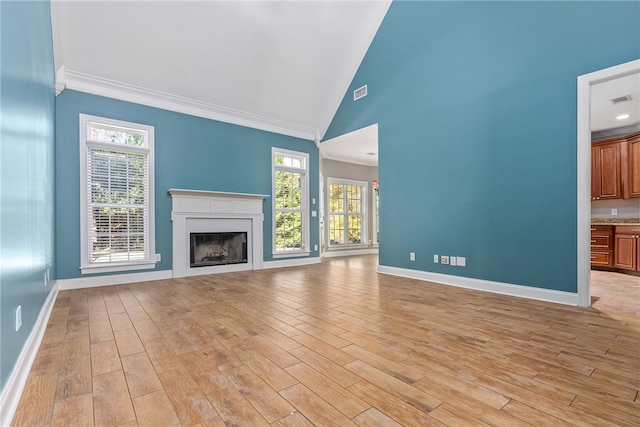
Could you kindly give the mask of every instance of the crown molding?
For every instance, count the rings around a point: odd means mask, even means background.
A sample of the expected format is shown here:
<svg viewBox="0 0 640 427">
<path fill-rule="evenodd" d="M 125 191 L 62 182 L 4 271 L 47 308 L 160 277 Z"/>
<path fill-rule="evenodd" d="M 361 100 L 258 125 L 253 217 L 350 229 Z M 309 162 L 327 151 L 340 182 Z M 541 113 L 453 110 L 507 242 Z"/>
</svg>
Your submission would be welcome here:
<svg viewBox="0 0 640 427">
<path fill-rule="evenodd" d="M 316 129 L 304 126 L 277 120 L 204 102 L 106 79 L 62 68 L 62 72 L 56 74 L 56 88 L 61 90 L 68 89 L 139 104 L 237 125 L 313 141 L 316 137 Z"/>
</svg>

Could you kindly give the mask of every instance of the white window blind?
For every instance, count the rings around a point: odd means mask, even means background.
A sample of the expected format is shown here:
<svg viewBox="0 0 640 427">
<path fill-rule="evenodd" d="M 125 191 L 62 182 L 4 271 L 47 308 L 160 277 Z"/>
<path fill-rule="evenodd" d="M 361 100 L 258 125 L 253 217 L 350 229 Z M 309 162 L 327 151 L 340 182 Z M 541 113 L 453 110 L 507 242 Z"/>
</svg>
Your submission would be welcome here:
<svg viewBox="0 0 640 427">
<path fill-rule="evenodd" d="M 152 146 L 153 128 L 145 126 L 86 116 L 81 116 L 82 151 L 84 151 L 84 164 L 81 168 L 83 193 L 82 237 L 84 244 L 81 269 L 85 272 L 104 271 L 152 267 L 155 262 L 153 239 L 152 190 Z"/>
</svg>

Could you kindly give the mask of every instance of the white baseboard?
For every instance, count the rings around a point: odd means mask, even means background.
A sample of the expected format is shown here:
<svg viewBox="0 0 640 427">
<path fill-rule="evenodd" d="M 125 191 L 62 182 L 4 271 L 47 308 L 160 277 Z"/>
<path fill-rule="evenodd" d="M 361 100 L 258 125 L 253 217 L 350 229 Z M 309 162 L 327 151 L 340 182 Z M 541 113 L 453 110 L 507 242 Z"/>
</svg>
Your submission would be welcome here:
<svg viewBox="0 0 640 427">
<path fill-rule="evenodd" d="M 69 279 L 61 279 L 57 281 L 60 290 L 66 290 L 88 288 L 123 284 L 150 281 L 169 279 L 173 277 L 171 270 L 162 270 L 160 271 L 124 274 L 115 274 L 100 276 L 85 277 Z"/>
<path fill-rule="evenodd" d="M 34 326 L 25 343 L 13 369 L 0 395 L 0 426 L 10 426 L 12 421 L 33 363 L 38 351 L 47 326 L 48 321 L 56 300 L 59 287 L 56 281 L 53 285 L 41 310 Z"/>
<path fill-rule="evenodd" d="M 365 249 L 356 249 L 336 250 L 332 250 L 323 252 L 323 257 L 339 257 L 344 256 L 361 255 L 378 254 L 378 248 L 367 248 Z"/>
<path fill-rule="evenodd" d="M 267 261 L 263 262 L 263 269 L 268 269 L 289 267 L 316 264 L 321 262 L 321 257 L 310 257 L 308 258 L 303 258 L 285 259 L 273 261 Z"/>
<path fill-rule="evenodd" d="M 426 281 L 447 285 L 482 291 L 525 298 L 573 306 L 577 306 L 578 302 L 578 294 L 574 293 L 533 287 L 478 279 L 409 269 L 385 266 L 378 266 L 378 273 L 386 274 Z"/>
</svg>

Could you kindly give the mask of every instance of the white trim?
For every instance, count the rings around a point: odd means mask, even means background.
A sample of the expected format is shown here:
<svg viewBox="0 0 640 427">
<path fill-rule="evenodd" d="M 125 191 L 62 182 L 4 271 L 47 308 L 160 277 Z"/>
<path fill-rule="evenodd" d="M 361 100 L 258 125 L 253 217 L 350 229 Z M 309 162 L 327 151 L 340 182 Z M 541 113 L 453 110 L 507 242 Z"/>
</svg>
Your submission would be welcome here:
<svg viewBox="0 0 640 427">
<path fill-rule="evenodd" d="M 291 256 L 303 256 L 311 253 L 310 230 L 309 192 L 309 180 L 310 166 L 308 153 L 274 147 L 272 147 L 271 154 L 271 165 L 272 183 L 271 190 L 273 195 L 271 208 L 272 212 L 272 255 L 274 258 Z M 302 230 L 302 248 L 297 251 L 278 251 L 276 247 L 276 199 L 275 195 L 276 175 L 276 169 L 301 174 L 302 182 L 301 206 Z M 285 156 L 297 157 L 304 159 L 304 167 L 298 168 L 295 167 L 275 166 L 275 159 L 278 154 Z"/>
<path fill-rule="evenodd" d="M 263 264 L 262 269 L 267 269 L 282 268 L 308 265 L 317 264 L 321 262 L 321 257 L 307 257 L 305 258 L 299 258 L 283 260 L 269 261 L 265 261 Z"/>
<path fill-rule="evenodd" d="M 430 272 L 386 266 L 378 266 L 377 273 L 386 274 L 446 285 L 487 292 L 537 300 L 567 305 L 576 306 L 578 303 L 578 295 L 574 293 L 540 288 L 485 280 Z"/>
<path fill-rule="evenodd" d="M 326 205 L 328 208 L 327 213 L 327 217 L 329 221 L 329 227 L 326 227 L 327 239 L 327 245 L 328 251 L 335 249 L 344 249 L 352 247 L 367 246 L 369 230 L 369 199 L 368 195 L 369 187 L 368 182 L 350 179 L 327 177 L 327 188 L 328 186 Z M 340 214 L 335 214 L 330 211 L 331 184 L 344 185 L 349 185 L 361 187 L 361 208 L 360 212 L 361 228 L 361 242 L 352 244 L 346 243 L 346 236 L 349 228 L 345 227 L 344 232 L 345 244 L 330 244 L 330 233 L 331 215 L 341 215 L 345 217 L 345 226 L 348 222 L 349 212 L 344 212 Z M 346 199 L 346 191 L 342 197 Z"/>
<path fill-rule="evenodd" d="M 305 257 L 310 255 L 312 253 L 309 251 L 304 250 L 300 250 L 298 251 L 282 252 L 272 253 L 272 257 L 275 259 L 284 258 L 288 258 Z"/>
<path fill-rule="evenodd" d="M 213 104 L 173 95 L 166 93 L 102 78 L 66 69 L 57 79 L 56 86 L 68 89 L 124 101 L 214 120 L 266 131 L 313 141 L 316 136 L 316 129 L 310 127 L 269 118 Z"/>
<path fill-rule="evenodd" d="M 90 288 L 99 287 L 141 282 L 150 281 L 172 279 L 172 270 L 159 270 L 161 271 L 120 274 L 86 277 L 67 279 L 58 279 L 57 282 L 60 290 L 66 290 Z"/>
<path fill-rule="evenodd" d="M 589 307 L 591 303 L 590 268 L 590 239 L 591 199 L 590 195 L 591 181 L 591 125 L 590 120 L 591 86 L 640 72 L 640 59 L 615 66 L 577 77 L 577 277 L 578 307 Z"/>
<path fill-rule="evenodd" d="M 356 249 L 338 249 L 334 248 L 331 250 L 323 252 L 323 256 L 328 258 L 335 257 L 349 256 L 358 255 L 370 255 L 374 254 L 374 255 L 379 253 L 378 248 Z"/>
<path fill-rule="evenodd" d="M 4 387 L 0 396 L 0 425 L 5 426 L 10 426 L 12 421 L 33 363 L 37 354 L 58 294 L 59 285 L 55 281 L 41 309 L 35 324 L 25 343 Z"/>
<path fill-rule="evenodd" d="M 172 188 L 167 191 L 171 196 L 188 197 L 217 198 L 241 199 L 256 200 L 262 201 L 264 199 L 270 197 L 269 195 L 246 193 L 227 192 L 215 191 L 199 190 L 177 189 Z"/>
<path fill-rule="evenodd" d="M 379 231 L 377 226 L 378 224 L 378 217 L 379 213 L 377 211 L 377 201 L 379 204 L 379 193 L 378 193 L 372 183 L 371 190 L 371 194 L 372 200 L 370 204 L 371 210 L 371 216 L 372 220 L 371 221 L 372 235 L 370 240 L 372 244 L 377 247 L 379 245 L 378 238 L 378 233 Z"/>
<path fill-rule="evenodd" d="M 80 202 L 81 260 L 80 269 L 82 274 L 103 273 L 155 268 L 157 262 L 155 253 L 155 205 L 154 144 L 154 126 L 89 115 L 80 113 L 79 120 Z M 88 207 L 89 203 L 88 195 L 87 157 L 90 147 L 94 145 L 104 145 L 107 149 L 111 149 L 142 153 L 146 155 L 148 179 L 146 183 L 147 189 L 147 209 L 148 213 L 147 224 L 148 232 L 146 236 L 145 243 L 148 259 L 128 263 L 124 262 L 93 264 L 89 261 L 88 244 Z M 115 144 L 96 143 L 88 139 L 87 130 L 89 123 L 128 129 L 134 132 L 146 134 L 144 147 L 121 147 Z"/>
</svg>

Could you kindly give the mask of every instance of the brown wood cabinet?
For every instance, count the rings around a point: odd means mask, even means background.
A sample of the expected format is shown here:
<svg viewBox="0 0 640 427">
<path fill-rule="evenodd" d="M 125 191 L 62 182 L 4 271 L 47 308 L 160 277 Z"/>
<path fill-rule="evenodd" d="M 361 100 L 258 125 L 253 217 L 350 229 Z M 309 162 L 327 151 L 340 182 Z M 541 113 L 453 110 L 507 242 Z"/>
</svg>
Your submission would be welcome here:
<svg viewBox="0 0 640 427">
<path fill-rule="evenodd" d="M 614 227 L 610 225 L 591 225 L 591 266 L 610 267 L 614 267 Z"/>
<path fill-rule="evenodd" d="M 627 138 L 626 153 L 627 161 L 625 165 L 627 169 L 626 174 L 628 178 L 624 196 L 625 198 L 640 197 L 640 133 Z"/>
<path fill-rule="evenodd" d="M 600 141 L 592 143 L 591 170 L 591 192 L 592 200 L 628 198 L 640 197 L 640 132 L 624 137 Z"/>
<path fill-rule="evenodd" d="M 592 200 L 609 199 L 617 199 L 622 198 L 621 185 L 621 139 L 597 143 L 592 145 L 591 193 Z"/>
<path fill-rule="evenodd" d="M 634 271 L 640 271 L 640 225 L 627 225 L 623 226 L 615 226 L 615 245 L 614 249 L 615 257 L 615 267 L 622 269 Z"/>
</svg>

